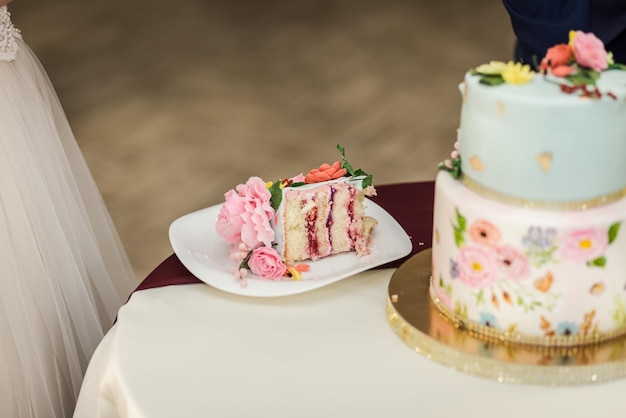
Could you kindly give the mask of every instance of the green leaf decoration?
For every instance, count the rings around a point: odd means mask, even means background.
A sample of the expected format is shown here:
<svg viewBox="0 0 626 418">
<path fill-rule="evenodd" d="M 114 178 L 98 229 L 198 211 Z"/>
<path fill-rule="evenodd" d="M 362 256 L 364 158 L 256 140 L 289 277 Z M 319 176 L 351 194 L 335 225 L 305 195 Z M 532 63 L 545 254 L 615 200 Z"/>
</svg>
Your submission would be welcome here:
<svg viewBox="0 0 626 418">
<path fill-rule="evenodd" d="M 342 162 L 341 167 L 342 168 L 346 169 L 348 175 L 352 177 L 359 177 L 363 176 L 365 177 L 362 181 L 362 188 L 365 188 L 373 184 L 373 175 L 369 174 L 360 168 L 355 170 L 347 160 L 345 156 L 345 148 L 338 143 L 336 146 L 340 153 L 341 158 Z"/>
<path fill-rule="evenodd" d="M 462 233 L 466 231 L 466 220 L 460 213 L 458 209 L 459 208 L 455 208 L 456 217 L 456 221 L 458 226 Z"/>
<path fill-rule="evenodd" d="M 455 242 L 458 248 L 462 247 L 464 244 L 464 236 L 463 231 L 458 228 L 457 226 L 454 226 L 453 225 Z"/>
<path fill-rule="evenodd" d="M 581 71 L 572 75 L 565 77 L 570 82 L 575 85 L 595 85 L 598 78 L 599 78 L 600 74 L 599 72 L 590 69 L 580 68 Z"/>
<path fill-rule="evenodd" d="M 252 254 L 252 250 L 250 251 L 249 251 L 247 255 L 241 263 L 240 265 L 240 269 L 244 269 L 248 270 L 249 268 L 248 262 Z"/>
<path fill-rule="evenodd" d="M 609 71 L 611 69 L 622 70 L 626 70 L 626 64 L 614 63 L 608 66 Z"/>
<path fill-rule="evenodd" d="M 342 163 L 341 167 L 346 169 L 349 175 L 353 172 L 353 168 L 347 160 L 345 156 L 345 148 L 339 144 L 336 145 L 336 146 L 340 153 L 341 159 L 342 159 Z"/>
<path fill-rule="evenodd" d="M 587 265 L 590 267 L 599 267 L 604 268 L 606 265 L 607 259 L 603 256 L 587 262 Z"/>
<path fill-rule="evenodd" d="M 611 244 L 617 237 L 621 223 L 621 221 L 610 226 L 608 233 L 609 244 Z"/>
<path fill-rule="evenodd" d="M 280 205 L 280 204 L 282 200 L 282 190 L 280 187 L 281 180 L 273 183 L 271 187 L 268 190 L 270 191 L 271 197 L 271 204 L 274 210 L 276 211 Z"/>
<path fill-rule="evenodd" d="M 479 81 L 479 83 L 484 85 L 491 86 L 497 86 L 505 83 L 504 79 L 499 75 L 482 75 Z"/>
</svg>

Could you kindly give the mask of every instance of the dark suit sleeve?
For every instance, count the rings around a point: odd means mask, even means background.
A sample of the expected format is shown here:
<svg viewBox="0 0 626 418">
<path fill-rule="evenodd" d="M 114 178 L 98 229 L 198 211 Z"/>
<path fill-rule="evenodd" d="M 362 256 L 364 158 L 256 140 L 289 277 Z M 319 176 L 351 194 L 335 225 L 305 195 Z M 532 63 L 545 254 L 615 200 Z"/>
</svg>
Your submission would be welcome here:
<svg viewBox="0 0 626 418">
<path fill-rule="evenodd" d="M 590 23 L 590 0 L 502 0 L 503 4 L 510 16 L 512 27 L 517 39 L 515 59 L 532 64 L 541 60 L 548 48 L 559 43 L 567 43 L 569 30 L 576 30 L 589 31 Z"/>
</svg>

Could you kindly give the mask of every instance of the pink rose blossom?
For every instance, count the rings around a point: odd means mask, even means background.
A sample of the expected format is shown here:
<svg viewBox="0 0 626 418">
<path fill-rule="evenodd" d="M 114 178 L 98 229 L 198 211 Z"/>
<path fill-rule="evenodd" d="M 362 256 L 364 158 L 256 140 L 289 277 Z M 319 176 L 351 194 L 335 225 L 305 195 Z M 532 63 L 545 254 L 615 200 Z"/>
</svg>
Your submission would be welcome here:
<svg viewBox="0 0 626 418">
<path fill-rule="evenodd" d="M 507 277 L 514 280 L 520 280 L 526 278 L 530 273 L 530 267 L 528 259 L 524 253 L 512 246 L 508 245 L 503 245 L 495 248 L 495 249 L 499 270 Z"/>
<path fill-rule="evenodd" d="M 501 238 L 501 234 L 499 230 L 496 226 L 485 220 L 478 220 L 473 222 L 468 231 L 469 236 L 472 241 L 478 244 L 485 245 L 489 247 L 494 247 L 499 242 Z"/>
<path fill-rule="evenodd" d="M 584 262 L 590 261 L 603 256 L 608 246 L 608 233 L 604 230 L 597 228 L 585 228 L 587 229 L 576 230 L 569 232 L 563 238 L 562 258 L 570 260 Z"/>
<path fill-rule="evenodd" d="M 241 215 L 244 211 L 244 201 L 234 190 L 230 190 L 225 195 L 225 202 L 222 206 L 218 215 L 218 219 L 216 225 L 216 230 L 219 236 L 223 238 L 228 243 L 233 244 L 239 242 L 241 238 L 241 229 L 243 225 L 243 220 L 241 219 Z"/>
<path fill-rule="evenodd" d="M 582 66 L 590 68 L 596 71 L 602 71 L 608 68 L 608 55 L 605 49 L 603 42 L 593 34 L 577 31 L 573 41 L 573 49 L 576 60 Z"/>
<path fill-rule="evenodd" d="M 459 278 L 465 283 L 473 287 L 486 288 L 494 284 L 497 278 L 497 273 L 495 253 L 491 248 L 483 246 L 471 245 L 467 245 L 461 248 L 458 259 L 459 269 Z"/>
<path fill-rule="evenodd" d="M 286 271 L 286 267 L 277 251 L 273 248 L 269 247 L 261 247 L 254 249 L 248 261 L 248 265 L 252 273 L 257 276 L 263 278 L 277 281 L 280 280 Z"/>
</svg>

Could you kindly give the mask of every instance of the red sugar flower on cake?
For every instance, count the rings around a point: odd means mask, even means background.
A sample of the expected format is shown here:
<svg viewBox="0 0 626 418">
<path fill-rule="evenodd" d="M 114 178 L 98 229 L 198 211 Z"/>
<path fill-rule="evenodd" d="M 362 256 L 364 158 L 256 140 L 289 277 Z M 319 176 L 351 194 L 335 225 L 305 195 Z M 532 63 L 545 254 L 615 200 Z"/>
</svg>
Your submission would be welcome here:
<svg viewBox="0 0 626 418">
<path fill-rule="evenodd" d="M 466 245 L 459 252 L 459 276 L 460 280 L 472 287 L 481 288 L 486 288 L 494 284 L 497 278 L 496 260 L 494 251 L 490 248 L 482 246 Z"/>
<path fill-rule="evenodd" d="M 277 251 L 273 248 L 269 247 L 260 247 L 253 250 L 247 262 L 248 267 L 253 274 L 259 277 L 272 280 L 279 281 L 287 271 L 287 267 L 286 267 Z"/>
<path fill-rule="evenodd" d="M 321 165 L 316 169 L 312 169 L 305 177 L 305 182 L 309 184 L 322 182 L 337 179 L 346 176 L 347 172 L 346 168 L 342 168 L 341 162 L 337 161 L 330 165 L 326 163 Z"/>
<path fill-rule="evenodd" d="M 548 49 L 546 54 L 539 67 L 542 72 L 548 72 L 558 77 L 565 77 L 569 75 L 574 71 L 574 67 L 571 64 L 572 50 L 569 44 L 558 44 Z"/>
<path fill-rule="evenodd" d="M 501 238 L 501 234 L 499 230 L 496 226 L 485 220 L 478 220 L 473 222 L 469 229 L 468 233 L 471 240 L 476 243 L 490 247 L 495 247 Z"/>
</svg>

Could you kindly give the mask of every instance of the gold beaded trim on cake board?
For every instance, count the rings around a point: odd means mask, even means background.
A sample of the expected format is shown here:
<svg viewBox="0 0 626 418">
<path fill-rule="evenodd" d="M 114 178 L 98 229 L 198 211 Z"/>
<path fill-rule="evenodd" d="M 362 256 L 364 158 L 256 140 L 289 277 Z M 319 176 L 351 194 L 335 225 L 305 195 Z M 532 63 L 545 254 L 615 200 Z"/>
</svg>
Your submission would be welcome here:
<svg viewBox="0 0 626 418">
<path fill-rule="evenodd" d="M 568 211 L 580 211 L 612 203 L 626 196 L 626 187 L 616 192 L 597 197 L 591 199 L 568 201 L 563 202 L 555 201 L 538 200 L 521 198 L 505 194 L 486 187 L 480 184 L 466 176 L 461 174 L 459 179 L 467 188 L 484 197 L 498 202 L 527 209 L 538 209 Z"/>
<path fill-rule="evenodd" d="M 504 331 L 491 327 L 486 326 L 472 321 L 462 319 L 443 304 L 434 292 L 431 277 L 429 289 L 430 296 L 436 307 L 458 327 L 466 330 L 474 337 L 490 342 L 521 344 L 526 345 L 551 348 L 558 347 L 571 347 L 591 344 L 595 344 L 613 339 L 626 333 L 626 327 L 621 327 L 616 330 L 608 332 L 600 332 L 596 331 L 581 335 L 577 334 L 567 336 L 563 335 L 543 336 L 531 336 L 513 332 Z"/>
</svg>

